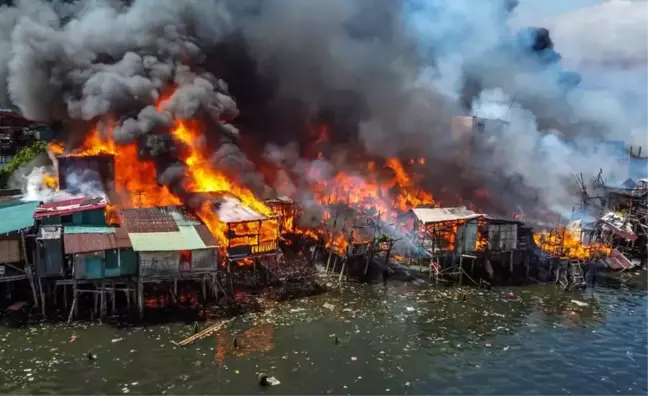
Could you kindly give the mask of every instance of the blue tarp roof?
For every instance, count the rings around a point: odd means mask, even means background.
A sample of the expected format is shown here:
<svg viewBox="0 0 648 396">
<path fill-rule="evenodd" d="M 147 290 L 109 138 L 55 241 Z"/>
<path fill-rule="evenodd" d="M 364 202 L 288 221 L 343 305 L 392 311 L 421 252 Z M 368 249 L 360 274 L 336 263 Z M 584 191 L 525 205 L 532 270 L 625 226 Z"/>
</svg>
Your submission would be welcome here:
<svg viewBox="0 0 648 396">
<path fill-rule="evenodd" d="M 27 202 L 19 200 L 13 200 L 0 203 L 0 234 L 7 234 L 13 232 L 22 230 L 31 227 L 34 223 L 33 215 L 35 210 L 39 203 L 37 202 Z"/>
</svg>

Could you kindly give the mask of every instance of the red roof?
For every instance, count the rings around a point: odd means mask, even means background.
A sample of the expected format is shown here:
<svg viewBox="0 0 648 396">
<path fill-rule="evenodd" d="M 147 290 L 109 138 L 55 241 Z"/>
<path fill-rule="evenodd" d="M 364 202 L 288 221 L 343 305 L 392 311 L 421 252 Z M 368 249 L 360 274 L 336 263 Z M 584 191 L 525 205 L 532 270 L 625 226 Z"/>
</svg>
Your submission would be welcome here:
<svg viewBox="0 0 648 396">
<path fill-rule="evenodd" d="M 37 207 L 34 213 L 34 218 L 39 219 L 51 216 L 58 216 L 91 210 L 99 209 L 103 209 L 106 207 L 106 203 L 105 199 L 99 197 L 95 198 L 78 198 L 42 204 Z"/>
<path fill-rule="evenodd" d="M 92 233 L 78 234 L 64 234 L 64 246 L 65 254 L 72 254 L 81 253 L 102 251 L 111 249 L 126 248 L 132 247 L 127 231 L 121 228 L 116 228 L 116 232 L 107 234 Z"/>
</svg>

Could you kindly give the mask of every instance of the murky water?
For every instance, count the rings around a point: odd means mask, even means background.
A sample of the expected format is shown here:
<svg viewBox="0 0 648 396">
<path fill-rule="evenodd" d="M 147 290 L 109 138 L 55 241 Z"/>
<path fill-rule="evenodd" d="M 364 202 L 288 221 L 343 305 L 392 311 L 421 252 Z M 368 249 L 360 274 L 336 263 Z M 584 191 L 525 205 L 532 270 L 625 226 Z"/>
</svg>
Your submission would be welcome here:
<svg viewBox="0 0 648 396">
<path fill-rule="evenodd" d="M 496 290 L 492 292 L 468 290 L 464 300 L 461 290 L 424 288 L 413 285 L 396 284 L 388 286 L 347 285 L 342 291 L 281 305 L 266 313 L 235 319 L 228 329 L 182 349 L 173 344 L 194 332 L 191 326 L 178 324 L 123 330 L 104 325 L 66 326 L 42 325 L 20 330 L 0 327 L 0 393 L 27 394 L 256 394 L 469 394 L 647 394 L 647 319 L 648 299 L 645 292 L 599 288 L 593 291 L 568 293 L 551 286 Z M 282 382 L 278 386 L 261 389 L 257 383 L 257 372 L 264 371 Z M 511 289 L 520 299 L 504 298 Z M 588 303 L 580 308 L 572 299 Z M 75 342 L 69 342 L 72 335 L 79 336 Z M 235 333 L 238 348 L 232 347 Z M 89 361 L 87 353 L 98 355 Z"/>
</svg>

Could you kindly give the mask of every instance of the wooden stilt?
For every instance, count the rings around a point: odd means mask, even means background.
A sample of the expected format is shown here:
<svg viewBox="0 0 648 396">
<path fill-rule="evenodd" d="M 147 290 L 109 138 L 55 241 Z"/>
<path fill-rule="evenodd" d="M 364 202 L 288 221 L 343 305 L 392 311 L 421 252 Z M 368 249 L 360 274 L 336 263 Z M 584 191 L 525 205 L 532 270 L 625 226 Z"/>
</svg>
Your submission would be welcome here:
<svg viewBox="0 0 648 396">
<path fill-rule="evenodd" d="M 45 297 L 45 293 L 44 295 L 43 291 L 42 282 L 43 284 L 42 278 L 38 277 L 38 284 L 41 301 L 41 313 L 43 317 L 45 316 L 46 308 Z"/>
<path fill-rule="evenodd" d="M 71 324 L 72 321 L 76 312 L 78 304 L 78 293 L 75 286 L 73 293 L 74 295 L 72 305 L 68 316 L 67 325 Z"/>
<path fill-rule="evenodd" d="M 74 278 L 73 289 L 73 300 L 75 300 L 79 298 L 78 286 L 76 278 Z M 79 313 L 79 303 L 77 300 L 77 302 L 74 306 L 74 317 L 78 319 Z"/>
<path fill-rule="evenodd" d="M 131 291 L 129 290 L 131 287 L 132 286 L 130 281 L 127 281 L 126 284 L 126 288 L 125 292 L 126 304 L 128 312 L 130 312 L 131 308 Z"/>
<path fill-rule="evenodd" d="M 144 284 L 141 279 L 142 278 L 138 278 L 138 283 L 137 292 L 138 294 L 137 299 L 137 303 L 139 311 L 139 314 L 140 320 L 143 320 L 144 312 Z"/>
<path fill-rule="evenodd" d="M 218 295 L 218 286 L 216 280 L 216 274 L 212 272 L 211 279 L 212 277 L 211 281 L 213 298 L 216 299 L 217 299 Z"/>
<path fill-rule="evenodd" d="M 106 295 L 104 286 L 104 282 L 102 279 L 100 286 L 100 308 L 99 317 L 100 321 L 104 318 L 105 314 L 106 300 Z"/>
<path fill-rule="evenodd" d="M 25 262 L 25 272 L 28 278 L 32 292 L 35 307 L 38 308 L 39 304 L 36 287 L 35 283 L 34 278 L 37 274 L 32 270 L 32 266 L 28 257 L 24 232 L 20 232 L 21 238 L 23 254 Z"/>
<path fill-rule="evenodd" d="M 257 266 L 258 258 L 255 258 L 253 262 L 253 282 L 255 286 L 257 283 Z"/>
<path fill-rule="evenodd" d="M 331 272 L 329 273 L 334 274 L 335 272 L 335 268 L 337 264 L 337 257 L 336 255 L 333 259 L 333 265 L 331 269 Z M 328 274 L 328 271 L 325 272 Z"/>
<path fill-rule="evenodd" d="M 112 287 L 111 296 L 111 309 L 112 315 L 115 315 L 116 313 L 116 290 L 115 292 L 116 285 L 114 279 L 111 283 Z"/>
<path fill-rule="evenodd" d="M 206 289 L 206 277 L 204 276 L 201 277 L 202 289 L 202 293 L 203 301 L 206 301 L 207 292 Z"/>
<path fill-rule="evenodd" d="M 329 251 L 329 253 L 326 266 L 325 269 L 325 273 L 329 274 L 328 273 L 328 271 L 332 256 L 332 251 Z"/>
<path fill-rule="evenodd" d="M 48 288 L 51 290 L 53 288 L 53 304 L 56 308 L 58 301 L 57 294 L 58 288 L 58 284 L 57 286 L 55 282 L 54 285 L 48 285 Z"/>
<path fill-rule="evenodd" d="M 67 310 L 68 308 L 68 301 L 67 288 L 68 288 L 67 284 L 64 284 L 63 287 L 63 298 L 64 310 Z"/>
<path fill-rule="evenodd" d="M 338 281 L 341 286 L 341 283 L 345 268 L 347 259 L 346 256 L 342 261 L 342 265 L 338 280 Z"/>
<path fill-rule="evenodd" d="M 176 297 L 178 296 L 178 281 L 177 277 L 174 277 L 173 280 L 173 292 Z"/>
<path fill-rule="evenodd" d="M 463 267 L 463 255 L 460 255 L 459 262 L 459 285 L 462 285 L 463 281 L 463 272 L 464 274 Z"/>
</svg>

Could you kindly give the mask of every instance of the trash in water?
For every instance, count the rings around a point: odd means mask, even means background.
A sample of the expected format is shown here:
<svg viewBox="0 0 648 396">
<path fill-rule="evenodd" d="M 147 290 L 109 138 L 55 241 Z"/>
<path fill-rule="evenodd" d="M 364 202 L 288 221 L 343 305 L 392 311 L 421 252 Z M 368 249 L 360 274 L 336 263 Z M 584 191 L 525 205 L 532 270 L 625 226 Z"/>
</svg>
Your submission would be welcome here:
<svg viewBox="0 0 648 396">
<path fill-rule="evenodd" d="M 409 307 L 405 307 L 405 308 L 407 312 L 411 312 L 415 311 L 415 308 L 408 306 Z"/>
<path fill-rule="evenodd" d="M 590 304 L 577 300 L 571 300 L 572 303 L 575 304 L 580 307 L 585 307 L 589 305 Z"/>
<path fill-rule="evenodd" d="M 117 339 L 112 339 L 111 342 L 114 343 L 119 342 L 123 340 L 123 338 L 115 338 Z"/>
<path fill-rule="evenodd" d="M 353 356 L 351 358 L 352 361 L 356 361 L 357 359 L 357 357 Z"/>
<path fill-rule="evenodd" d="M 324 303 L 323 306 L 325 308 L 330 309 L 328 310 L 332 310 L 336 307 L 332 304 L 328 303 Z"/>
</svg>

